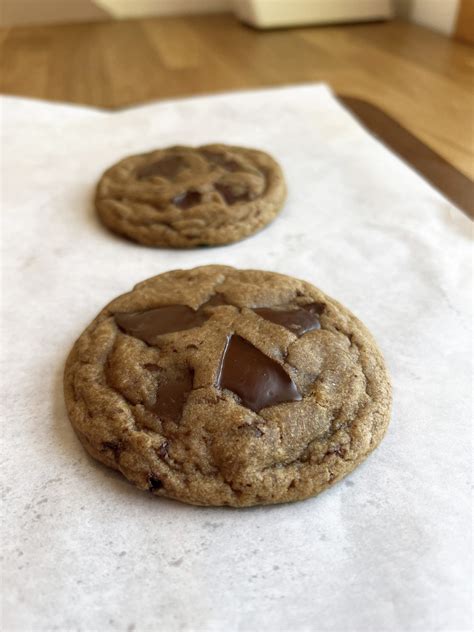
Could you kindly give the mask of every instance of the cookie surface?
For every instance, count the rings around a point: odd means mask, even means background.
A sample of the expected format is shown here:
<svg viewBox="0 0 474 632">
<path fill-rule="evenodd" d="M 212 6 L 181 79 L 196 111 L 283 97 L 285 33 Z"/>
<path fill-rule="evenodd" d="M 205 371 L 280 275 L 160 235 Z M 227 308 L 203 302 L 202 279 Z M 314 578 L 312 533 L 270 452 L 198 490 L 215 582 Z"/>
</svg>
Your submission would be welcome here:
<svg viewBox="0 0 474 632">
<path fill-rule="evenodd" d="M 244 238 L 259 230 L 275 218 L 286 197 L 286 188 L 281 168 L 268 154 L 258 150 L 215 144 L 195 148 L 182 146 L 171 147 L 144 154 L 127 157 L 106 171 L 98 184 L 95 202 L 99 218 L 111 230 L 145 245 L 184 248 L 227 244 Z"/>
<path fill-rule="evenodd" d="M 141 282 L 130 292 L 112 301 L 96 318 L 76 342 L 68 358 L 65 373 L 65 398 L 70 420 L 85 448 L 94 458 L 119 471 L 140 488 L 192 504 L 244 506 L 292 501 L 314 496 L 353 470 L 380 443 L 390 419 L 391 390 L 383 359 L 367 329 L 349 311 L 309 283 L 271 272 L 235 269 L 227 266 L 207 266 L 193 269 L 172 271 Z"/>
</svg>

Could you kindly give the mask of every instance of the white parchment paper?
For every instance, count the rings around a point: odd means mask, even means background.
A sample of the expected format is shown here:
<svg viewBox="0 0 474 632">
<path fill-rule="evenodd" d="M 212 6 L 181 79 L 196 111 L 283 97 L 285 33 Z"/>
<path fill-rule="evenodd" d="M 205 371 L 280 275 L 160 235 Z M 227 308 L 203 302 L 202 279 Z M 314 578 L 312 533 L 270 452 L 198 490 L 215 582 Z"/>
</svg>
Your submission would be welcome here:
<svg viewBox="0 0 474 632">
<path fill-rule="evenodd" d="M 114 114 L 11 98 L 2 101 L 3 345 L 3 576 L 4 630 L 161 631 L 314 631 L 318 632 L 457 631 L 470 629 L 470 450 L 472 401 L 470 391 L 471 300 L 470 225 L 464 215 L 358 125 L 324 86 L 306 86 L 155 103 Z M 369 326 L 385 354 L 394 386 L 393 421 L 380 448 L 346 480 L 315 499 L 295 504 L 242 510 L 198 508 L 151 497 L 87 456 L 70 427 L 62 398 L 63 363 L 75 339 L 103 306 L 141 280 L 169 269 L 215 263 L 274 270 L 307 279 L 348 306 Z M 283 164 L 290 195 L 282 213 L 268 229 L 240 243 L 221 248 L 178 251 L 144 248 L 110 234 L 97 222 L 92 203 L 94 185 L 104 169 L 125 155 L 175 143 L 196 144 L 218 141 L 253 146 L 269 151 Z"/>
</svg>

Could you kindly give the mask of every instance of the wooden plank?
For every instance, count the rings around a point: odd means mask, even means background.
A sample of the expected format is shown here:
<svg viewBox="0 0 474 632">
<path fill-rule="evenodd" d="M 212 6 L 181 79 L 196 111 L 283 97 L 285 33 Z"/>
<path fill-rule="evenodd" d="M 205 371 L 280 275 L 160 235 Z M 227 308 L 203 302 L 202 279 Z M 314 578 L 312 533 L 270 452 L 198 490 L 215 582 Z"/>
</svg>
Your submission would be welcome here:
<svg viewBox="0 0 474 632">
<path fill-rule="evenodd" d="M 40 25 L 59 23 L 64 23 L 110 19 L 110 14 L 91 0 L 42 0 L 38 1 L 32 0 L 2 0 L 1 4 L 0 19 L 1 26 Z"/>
<path fill-rule="evenodd" d="M 474 183 L 456 169 L 449 163 L 423 143 L 391 117 L 375 106 L 361 99 L 345 96 L 339 96 L 339 101 L 356 116 L 365 127 L 391 150 L 402 158 L 424 177 L 435 187 L 470 217 L 474 220 Z"/>
<path fill-rule="evenodd" d="M 460 0 L 459 9 L 455 28 L 454 37 L 459 40 L 472 44 L 474 44 L 474 4 L 473 0 Z"/>
<path fill-rule="evenodd" d="M 78 24 L 0 29 L 0 51 L 1 59 L 0 90 L 5 93 L 113 108 L 123 107 L 156 99 L 303 82 L 325 81 L 336 91 L 363 99 L 380 107 L 466 175 L 473 175 L 472 70 L 474 63 L 474 51 L 471 47 L 414 25 L 396 21 L 373 24 L 306 28 L 259 32 L 243 25 L 229 14 Z"/>
<path fill-rule="evenodd" d="M 339 67 L 351 68 L 354 73 L 352 84 L 346 78 L 335 75 L 330 83 L 336 91 L 364 99 L 378 106 L 392 116 L 434 150 L 444 156 L 466 175 L 473 178 L 474 172 L 473 129 L 471 124 L 473 104 L 473 95 L 469 78 L 453 80 L 448 69 L 436 72 L 412 59 L 401 56 L 390 46 L 392 29 L 384 29 L 386 45 L 378 39 L 368 37 L 368 26 L 350 33 L 341 29 L 308 30 L 300 33 L 300 36 L 338 57 Z M 472 63 L 474 55 L 468 46 L 464 57 Z M 430 47 L 425 49 L 428 56 Z"/>
</svg>

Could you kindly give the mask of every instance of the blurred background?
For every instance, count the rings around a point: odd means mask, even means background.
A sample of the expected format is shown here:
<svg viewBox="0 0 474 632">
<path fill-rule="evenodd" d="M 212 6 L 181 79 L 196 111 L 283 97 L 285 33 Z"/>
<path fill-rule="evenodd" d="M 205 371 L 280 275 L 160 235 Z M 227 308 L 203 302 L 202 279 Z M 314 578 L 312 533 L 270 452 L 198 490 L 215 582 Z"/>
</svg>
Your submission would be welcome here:
<svg viewBox="0 0 474 632">
<path fill-rule="evenodd" d="M 2 0 L 1 26 L 12 26 L 20 24 L 43 24 L 63 22 L 115 19 L 154 16 L 183 15 L 231 11 L 248 23 L 261 28 L 281 27 L 299 24 L 318 23 L 387 18 L 395 15 L 445 34 L 473 42 L 472 25 L 474 5 L 471 0 L 265 0 Z"/>
<path fill-rule="evenodd" d="M 325 82 L 339 95 L 355 97 L 383 110 L 467 176 L 473 177 L 473 100 L 472 96 L 474 24 L 474 0 L 0 0 L 1 89 L 2 93 L 108 108 L 119 108 L 157 99 L 306 82 Z"/>
<path fill-rule="evenodd" d="M 474 14 L 474 3 L 469 0 L 263 0 L 2 0 L 1 26 L 10 26 L 24 24 L 40 24 L 139 17 L 196 14 L 230 11 L 248 23 L 260 28 L 283 27 L 297 24 L 342 22 L 352 20 L 378 19 L 398 16 L 448 35 L 453 35 L 472 42 L 472 22 Z"/>
</svg>

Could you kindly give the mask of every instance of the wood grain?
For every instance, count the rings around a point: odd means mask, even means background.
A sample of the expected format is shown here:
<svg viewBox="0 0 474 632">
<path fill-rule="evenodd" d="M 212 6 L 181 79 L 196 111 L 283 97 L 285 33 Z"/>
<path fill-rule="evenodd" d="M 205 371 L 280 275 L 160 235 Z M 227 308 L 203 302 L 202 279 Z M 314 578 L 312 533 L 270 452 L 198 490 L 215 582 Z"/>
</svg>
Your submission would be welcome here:
<svg viewBox="0 0 474 632">
<path fill-rule="evenodd" d="M 462 41 L 474 44 L 474 4 L 473 0 L 460 0 L 459 9 L 455 28 L 454 37 Z"/>
<path fill-rule="evenodd" d="M 118 108 L 151 100 L 202 93 L 325 80 L 337 92 L 366 100 L 380 107 L 466 175 L 474 176 L 472 76 L 474 64 L 474 50 L 467 45 L 400 21 L 371 24 L 304 28 L 260 32 L 244 26 L 228 15 L 211 15 L 48 26 L 0 29 L 1 89 L 3 93 L 92 105 L 107 108 Z"/>
<path fill-rule="evenodd" d="M 406 162 L 410 165 L 448 199 L 474 221 L 474 182 L 458 170 L 383 111 L 371 103 L 357 98 L 338 95 L 338 98 L 351 112 L 370 132 L 375 137 Z"/>
</svg>

